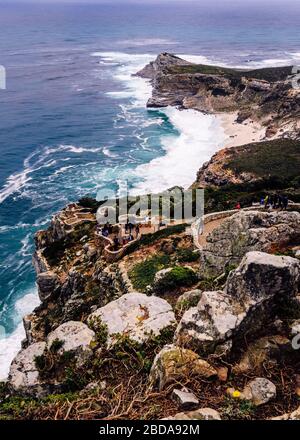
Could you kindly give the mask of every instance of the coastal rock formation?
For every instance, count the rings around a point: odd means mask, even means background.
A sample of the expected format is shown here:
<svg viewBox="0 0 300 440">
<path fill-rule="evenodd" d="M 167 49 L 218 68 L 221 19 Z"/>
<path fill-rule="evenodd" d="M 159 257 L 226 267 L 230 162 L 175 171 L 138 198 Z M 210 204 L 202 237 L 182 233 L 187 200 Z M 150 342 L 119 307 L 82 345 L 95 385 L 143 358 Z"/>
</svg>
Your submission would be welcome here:
<svg viewBox="0 0 300 440">
<path fill-rule="evenodd" d="M 246 252 L 258 250 L 265 252 L 273 252 L 283 249 L 289 244 L 299 242 L 300 232 L 300 214 L 297 212 L 270 212 L 248 211 L 241 211 L 226 220 L 209 234 L 206 240 L 207 242 L 200 254 L 200 275 L 204 277 L 208 277 L 221 275 L 227 268 L 238 264 Z"/>
<path fill-rule="evenodd" d="M 150 297 L 144 294 L 136 292 L 127 294 L 99 309 L 94 312 L 89 316 L 88 321 L 92 327 L 99 322 L 107 328 L 107 342 L 109 346 L 113 345 L 119 337 L 126 336 L 130 339 L 137 342 L 142 343 L 146 341 L 153 336 L 157 336 L 165 329 L 176 324 L 175 316 L 169 303 L 163 299 L 154 296 Z"/>
<path fill-rule="evenodd" d="M 11 365 L 8 380 L 10 386 L 13 391 L 22 394 L 40 396 L 44 395 L 50 392 L 50 390 L 45 388 L 41 383 L 39 376 L 39 372 L 35 362 L 36 357 L 42 356 L 46 347 L 46 342 L 39 342 L 31 345 L 27 348 L 20 351 L 14 359 Z"/>
<path fill-rule="evenodd" d="M 95 339 L 95 333 L 85 324 L 81 322 L 75 321 L 70 321 L 63 324 L 56 329 L 48 335 L 47 340 L 47 348 L 51 350 L 52 345 L 58 342 L 60 346 L 56 353 L 60 354 L 60 355 L 66 352 L 70 352 L 74 353 L 76 360 L 78 365 L 84 364 L 88 358 L 92 355 L 92 351 L 90 347 L 92 343 Z"/>
<path fill-rule="evenodd" d="M 292 67 L 283 67 L 253 70 L 251 71 L 212 66 L 193 64 L 172 55 L 163 53 L 153 62 L 136 74 L 142 77 L 151 79 L 153 86 L 152 96 L 147 103 L 148 107 L 178 106 L 182 108 L 192 108 L 205 113 L 213 113 L 238 111 L 238 122 L 244 121 L 245 119 L 260 120 L 264 125 L 272 127 L 272 131 L 276 133 L 279 127 L 284 127 L 284 131 L 299 132 L 298 122 L 300 109 L 300 95 L 299 90 L 293 88 L 291 79 Z M 293 128 L 287 126 L 292 123 Z"/>
<path fill-rule="evenodd" d="M 168 385 L 172 383 L 179 383 L 187 377 L 199 376 L 200 377 L 207 378 L 216 377 L 217 372 L 209 363 L 202 359 L 200 359 L 198 355 L 191 350 L 182 348 L 174 345 L 166 345 L 156 356 L 153 363 L 150 374 L 150 382 L 154 385 L 158 385 L 160 391 Z"/>
<path fill-rule="evenodd" d="M 214 154 L 210 160 L 203 165 L 198 172 L 196 180 L 193 186 L 198 188 L 213 187 L 221 187 L 230 184 L 251 184 L 268 179 L 273 176 L 278 180 L 283 178 L 292 180 L 298 176 L 300 166 L 299 141 L 288 139 L 276 139 L 276 140 L 253 143 L 233 148 L 229 148 L 223 149 Z"/>
<path fill-rule="evenodd" d="M 230 273 L 224 291 L 210 292 L 204 292 L 197 306 L 190 309 L 184 314 L 176 331 L 175 339 L 178 345 L 193 347 L 199 352 L 205 354 L 218 352 L 224 354 L 230 352 L 233 342 L 243 337 L 246 332 L 249 338 L 257 333 L 261 328 L 271 320 L 280 301 L 295 297 L 298 291 L 300 276 L 300 266 L 298 260 L 290 257 L 281 257 L 259 252 L 248 252 L 242 260 L 238 268 Z"/>
</svg>

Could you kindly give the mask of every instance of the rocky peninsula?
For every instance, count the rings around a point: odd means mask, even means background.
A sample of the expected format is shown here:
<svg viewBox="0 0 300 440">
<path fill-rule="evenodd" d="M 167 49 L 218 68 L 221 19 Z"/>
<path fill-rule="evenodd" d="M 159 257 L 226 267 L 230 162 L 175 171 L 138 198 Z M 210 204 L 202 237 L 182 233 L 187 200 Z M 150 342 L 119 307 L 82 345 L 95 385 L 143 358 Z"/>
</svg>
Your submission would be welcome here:
<svg viewBox="0 0 300 440">
<path fill-rule="evenodd" d="M 246 144 L 221 150 L 199 170 L 193 187 L 206 189 L 206 212 L 203 231 L 186 224 L 168 224 L 156 231 L 143 231 L 137 239 L 120 249 L 115 250 L 110 239 L 99 234 L 96 213 L 102 202 L 86 197 L 68 206 L 54 216 L 48 229 L 36 233 L 34 261 L 41 304 L 24 319 L 26 338 L 11 365 L 8 381 L 0 385 L 0 418 L 5 419 L 103 419 L 107 420 L 140 419 L 186 420 L 269 419 L 300 420 L 300 300 L 299 109 L 299 91 L 293 89 L 290 81 L 291 67 L 245 71 L 220 67 L 195 65 L 165 52 L 137 74 L 152 81 L 153 94 L 148 107 L 176 106 L 235 118 L 231 125 L 233 135 L 236 126 L 248 127 L 256 124 L 263 139 L 258 142 L 248 138 Z M 287 209 L 265 207 L 253 202 L 279 191 L 288 195 L 290 202 Z M 235 209 L 238 201 L 242 209 Z"/>
</svg>

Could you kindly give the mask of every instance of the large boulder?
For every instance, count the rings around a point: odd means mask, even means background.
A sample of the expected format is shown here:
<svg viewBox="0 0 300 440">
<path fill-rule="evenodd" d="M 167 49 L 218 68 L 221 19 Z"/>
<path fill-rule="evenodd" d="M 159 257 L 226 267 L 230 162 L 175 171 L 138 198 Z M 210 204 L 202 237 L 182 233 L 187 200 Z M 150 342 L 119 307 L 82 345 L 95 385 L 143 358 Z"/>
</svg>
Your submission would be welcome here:
<svg viewBox="0 0 300 440">
<path fill-rule="evenodd" d="M 174 313 L 170 304 L 163 299 L 153 296 L 148 296 L 144 294 L 136 292 L 123 295 L 118 299 L 109 303 L 105 306 L 100 308 L 91 314 L 88 319 L 89 325 L 93 327 L 97 322 L 101 322 L 107 329 L 107 340 L 108 346 L 113 345 L 119 336 L 126 336 L 139 343 L 143 343 L 153 336 L 157 336 L 165 329 L 170 326 L 173 326 L 176 322 Z"/>
<path fill-rule="evenodd" d="M 290 257 L 275 256 L 260 252 L 249 252 L 245 256 L 237 269 L 231 272 L 226 283 L 224 291 L 204 292 L 197 306 L 190 309 L 184 314 L 176 331 L 175 339 L 179 345 L 191 347 L 204 354 L 213 353 L 217 351 L 226 354 L 231 348 L 234 340 L 239 340 L 246 333 L 248 337 L 257 333 L 272 319 L 281 302 L 295 297 L 298 291 L 300 272 L 300 265 L 298 260 Z"/>
<path fill-rule="evenodd" d="M 235 214 L 222 222 L 220 226 L 213 230 L 206 239 L 207 243 L 200 253 L 200 275 L 204 277 L 218 276 L 231 266 L 239 264 L 243 256 L 250 251 L 255 251 L 272 252 L 298 240 L 300 235 L 300 213 L 283 211 L 279 212 L 242 211 Z"/>
<path fill-rule="evenodd" d="M 92 352 L 91 348 L 91 344 L 95 339 L 95 335 L 94 331 L 90 329 L 87 325 L 81 322 L 77 321 L 68 321 L 57 328 L 48 335 L 47 340 L 47 347 L 49 351 L 54 343 L 59 343 L 59 348 L 57 351 L 58 354 L 62 354 L 65 352 L 73 352 L 76 358 L 77 365 L 81 365 L 91 356 Z"/>
<path fill-rule="evenodd" d="M 46 347 L 46 342 L 37 342 L 25 349 L 20 351 L 14 359 L 11 365 L 8 380 L 9 385 L 11 389 L 19 394 L 29 395 L 33 395 L 40 397 L 47 394 L 49 391 L 41 382 L 39 376 L 39 372 L 35 362 L 36 358 L 43 355 Z"/>
<path fill-rule="evenodd" d="M 153 363 L 150 374 L 150 382 L 154 385 L 158 385 L 159 389 L 161 390 L 171 383 L 179 383 L 187 377 L 197 376 L 205 378 L 209 378 L 217 376 L 217 371 L 207 362 L 199 358 L 197 354 L 190 350 L 181 348 L 174 345 L 166 345 L 156 356 Z"/>
</svg>

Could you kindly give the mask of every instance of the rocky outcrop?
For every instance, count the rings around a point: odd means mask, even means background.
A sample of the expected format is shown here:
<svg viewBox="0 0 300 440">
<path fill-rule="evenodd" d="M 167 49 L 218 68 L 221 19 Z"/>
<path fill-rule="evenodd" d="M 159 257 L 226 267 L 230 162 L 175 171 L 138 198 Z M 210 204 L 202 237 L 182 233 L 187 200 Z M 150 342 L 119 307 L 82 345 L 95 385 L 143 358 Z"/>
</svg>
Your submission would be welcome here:
<svg viewBox="0 0 300 440">
<path fill-rule="evenodd" d="M 63 324 L 56 329 L 48 335 L 47 340 L 47 348 L 51 350 L 52 345 L 58 342 L 60 346 L 57 352 L 60 356 L 61 355 L 66 352 L 72 352 L 75 356 L 77 365 L 81 366 L 90 358 L 92 354 L 91 345 L 95 338 L 95 333 L 85 324 L 81 322 L 75 321 L 70 321 Z"/>
<path fill-rule="evenodd" d="M 300 166 L 299 153 L 299 141 L 290 139 L 277 139 L 268 141 L 251 143 L 233 148 L 226 148 L 221 150 L 214 154 L 208 162 L 204 163 L 198 172 L 196 180 L 193 186 L 198 188 L 213 187 L 222 187 L 229 184 L 233 185 L 238 184 L 252 184 L 255 182 L 266 180 L 272 177 L 278 179 L 284 177 L 291 180 L 299 174 L 298 170 Z"/>
<path fill-rule="evenodd" d="M 154 336 L 158 336 L 163 330 L 175 324 L 175 316 L 169 303 L 162 299 L 154 296 L 150 297 L 141 293 L 133 292 L 122 296 L 118 299 L 95 311 L 89 316 L 88 321 L 91 327 L 95 326 L 100 322 L 107 330 L 107 342 L 108 346 L 112 345 L 121 337 L 126 337 L 141 344 Z"/>
<path fill-rule="evenodd" d="M 33 395 L 40 397 L 50 392 L 49 388 L 45 388 L 41 383 L 39 376 L 39 372 L 35 362 L 37 356 L 42 356 L 46 347 L 46 342 L 39 342 L 31 345 L 27 348 L 20 351 L 14 359 L 11 365 L 8 380 L 9 385 L 12 390 L 20 394 Z"/>
<path fill-rule="evenodd" d="M 53 295 L 54 295 L 59 285 L 58 276 L 52 271 L 47 271 L 38 274 L 37 277 L 38 293 L 41 301 L 44 301 L 48 299 Z"/>
<path fill-rule="evenodd" d="M 150 374 L 150 381 L 153 385 L 157 385 L 160 390 L 164 389 L 168 385 L 172 383 L 179 383 L 187 377 L 191 378 L 191 377 L 196 376 L 204 378 L 211 378 L 217 376 L 217 372 L 209 363 L 202 359 L 200 359 L 198 355 L 191 350 L 182 348 L 174 345 L 166 345 L 156 356 L 153 363 Z"/>
<path fill-rule="evenodd" d="M 224 355 L 230 351 L 234 342 L 242 339 L 245 333 L 250 338 L 259 333 L 263 327 L 273 319 L 281 302 L 296 297 L 299 288 L 300 272 L 299 260 L 289 257 L 275 256 L 260 252 L 250 252 L 245 255 L 238 268 L 230 273 L 224 291 L 210 292 L 204 292 L 197 306 L 190 309 L 183 315 L 176 332 L 175 340 L 179 345 L 193 347 L 199 352 L 205 354 L 218 352 Z"/>
<path fill-rule="evenodd" d="M 165 69 L 167 69 L 171 66 L 188 66 L 192 64 L 176 56 L 165 52 L 159 55 L 155 60 L 151 62 L 142 69 L 135 75 L 144 78 L 154 80 L 157 74 L 161 73 Z"/>
<path fill-rule="evenodd" d="M 297 212 L 271 212 L 249 211 L 241 211 L 226 220 L 209 234 L 206 240 L 207 242 L 200 254 L 200 275 L 204 277 L 209 277 L 221 275 L 226 269 L 238 264 L 247 251 L 256 251 L 271 252 L 284 248 L 290 244 L 298 242 L 300 235 L 300 214 Z"/>
<path fill-rule="evenodd" d="M 142 77 L 152 79 L 153 89 L 152 96 L 147 103 L 148 107 L 164 107 L 170 105 L 196 109 L 205 113 L 213 113 L 239 111 L 238 121 L 242 121 L 246 118 L 259 119 L 267 126 L 271 125 L 273 131 L 284 123 L 285 127 L 288 121 L 293 121 L 298 131 L 297 122 L 300 110 L 300 95 L 299 90 L 293 88 L 290 76 L 292 72 L 292 67 L 288 67 L 264 69 L 250 71 L 226 68 L 215 66 L 196 65 L 169 54 L 163 53 L 153 62 L 136 74 Z"/>
</svg>

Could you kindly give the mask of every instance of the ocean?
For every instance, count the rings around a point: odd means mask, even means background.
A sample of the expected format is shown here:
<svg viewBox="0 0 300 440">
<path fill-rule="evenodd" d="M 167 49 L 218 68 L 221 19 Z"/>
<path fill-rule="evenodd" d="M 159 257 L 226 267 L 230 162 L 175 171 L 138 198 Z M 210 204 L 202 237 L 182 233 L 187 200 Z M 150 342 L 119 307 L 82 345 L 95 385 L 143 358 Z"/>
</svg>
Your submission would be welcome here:
<svg viewBox="0 0 300 440">
<path fill-rule="evenodd" d="M 177 185 L 188 186 L 194 181 L 198 168 L 225 144 L 225 135 L 217 117 L 189 110 L 183 111 L 173 108 L 146 110 L 146 103 L 151 93 L 151 86 L 146 80 L 131 76 L 161 52 L 171 52 L 195 62 L 252 68 L 279 65 L 300 65 L 300 5 L 295 2 L 219 2 L 215 0 L 209 2 L 145 3 L 130 4 L 113 2 L 105 5 L 71 4 L 17 4 L 0 2 L 0 64 L 6 68 L 7 88 L 0 93 L 0 380 L 7 376 L 10 362 L 20 347 L 24 334 L 21 318 L 39 304 L 31 260 L 34 232 L 47 226 L 52 215 L 67 204 L 87 194 L 101 197 L 108 190 L 121 190 L 127 183 L 132 192 L 158 191 Z"/>
</svg>

